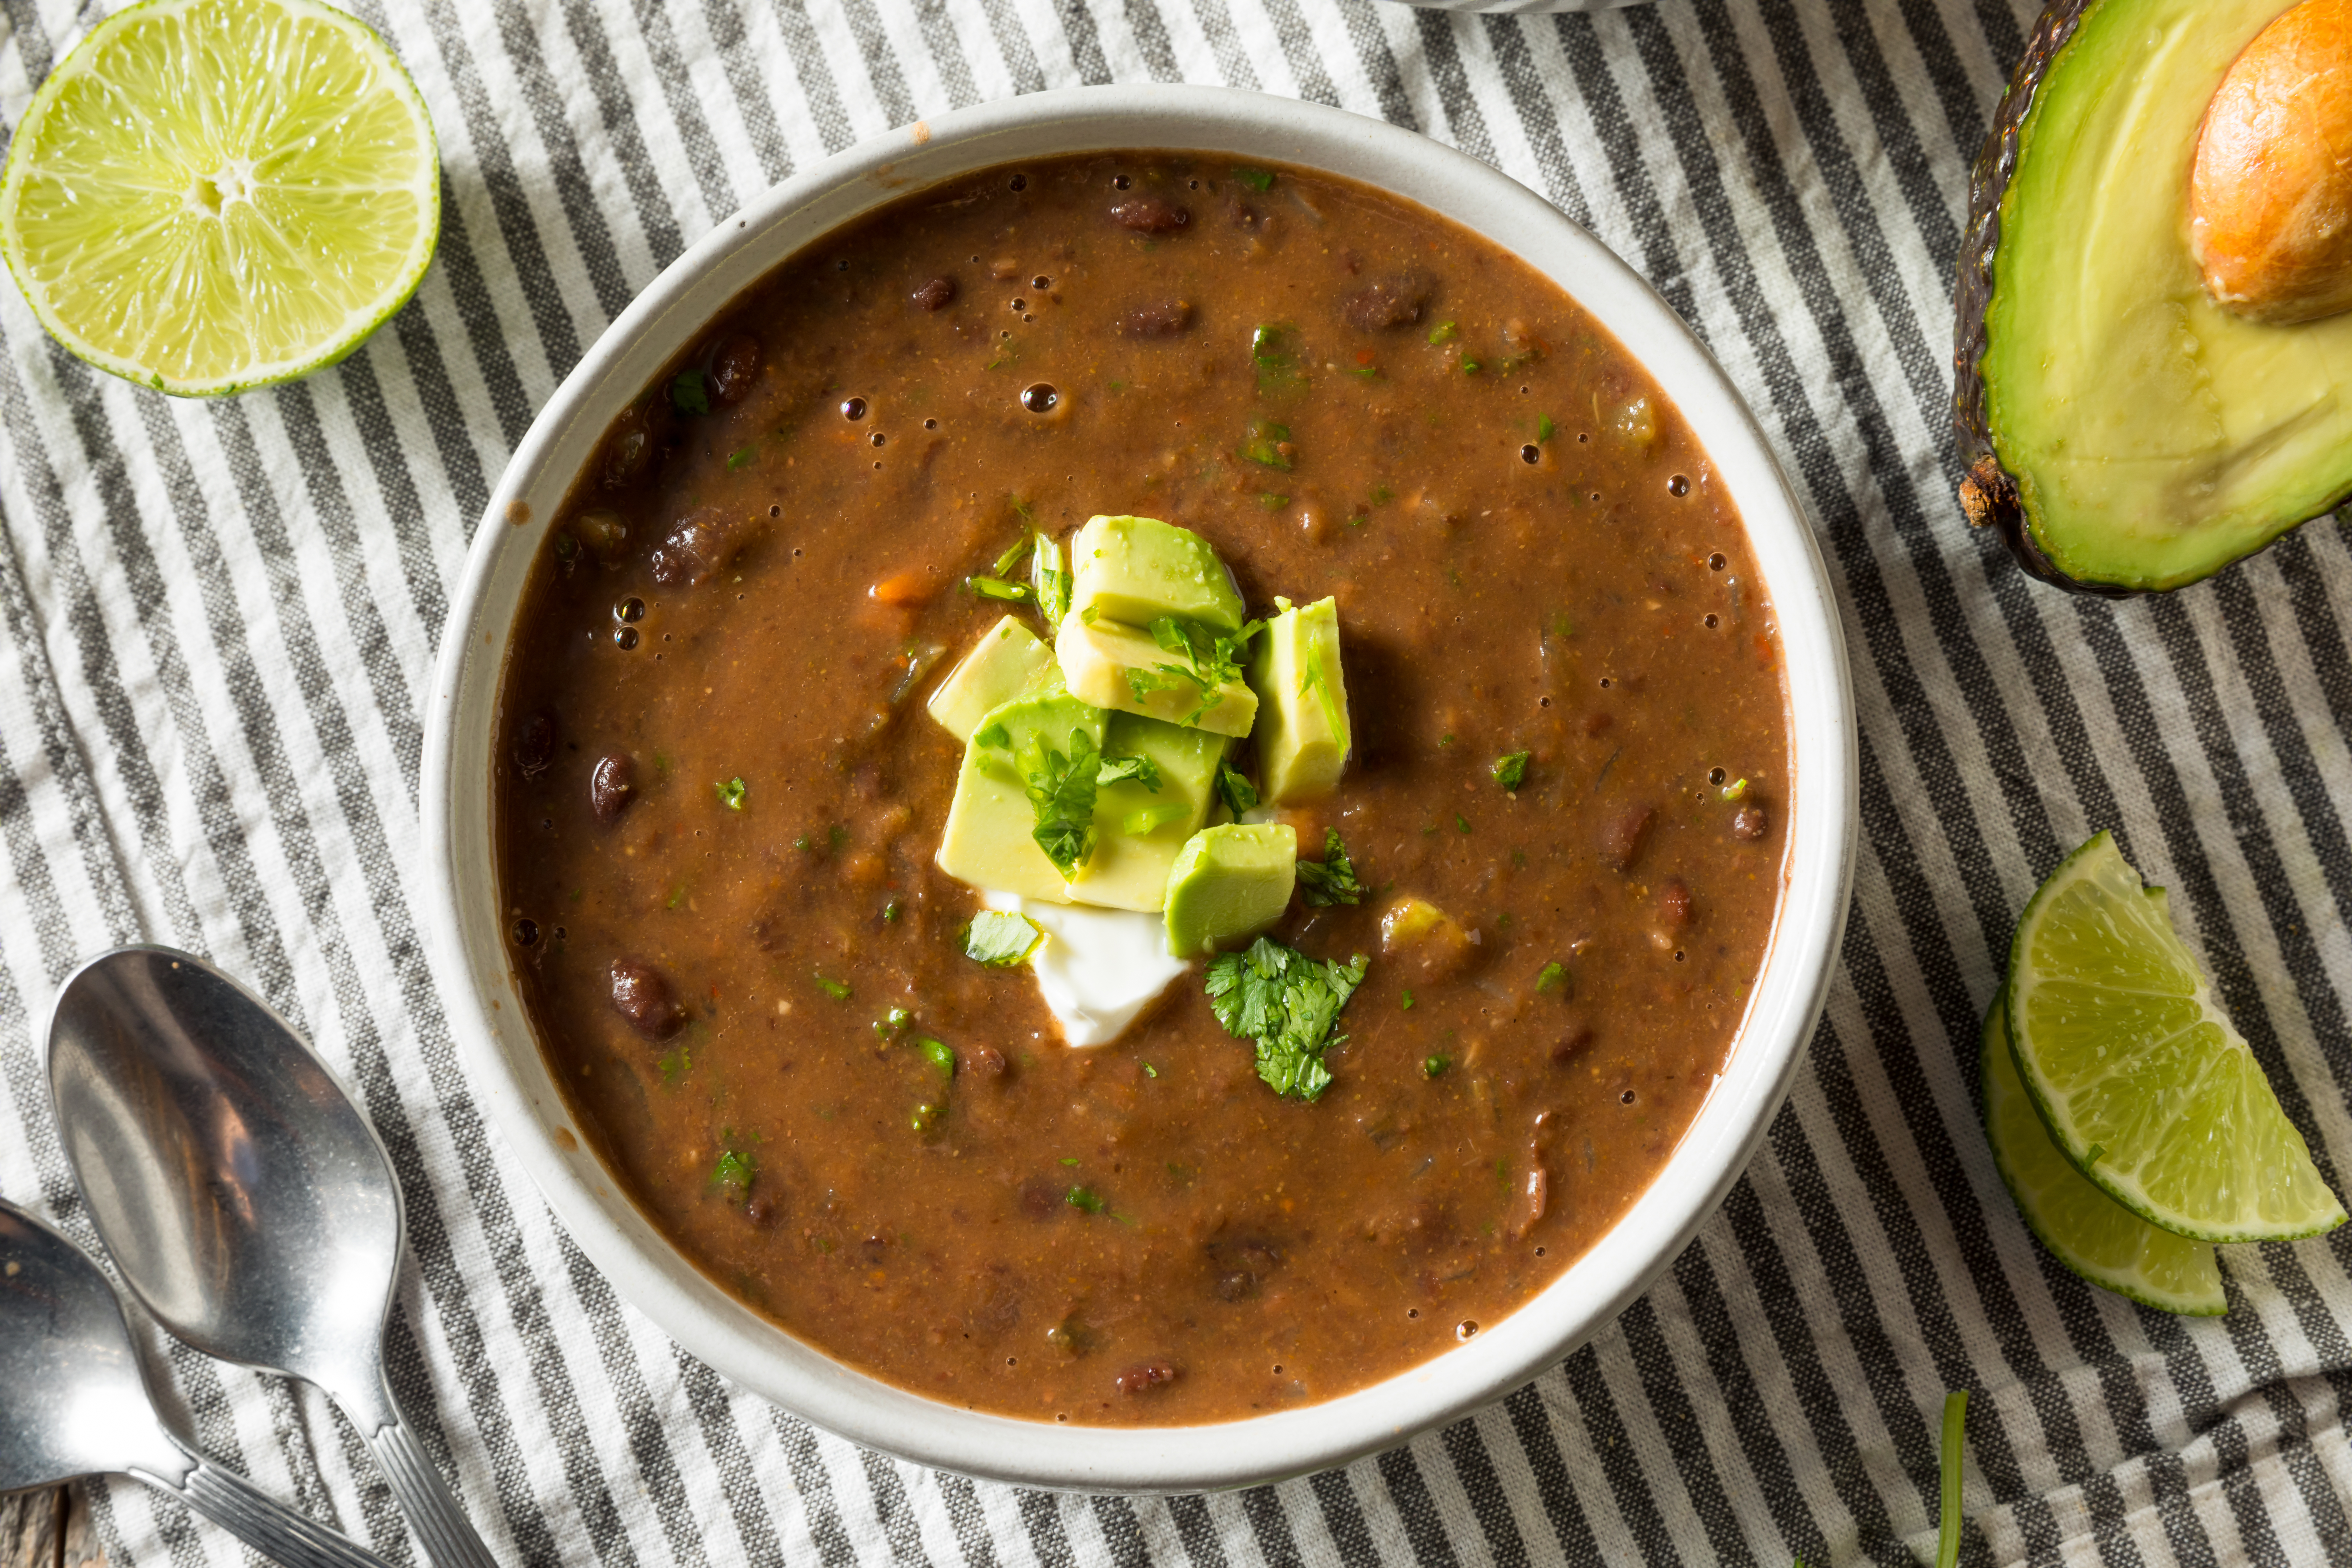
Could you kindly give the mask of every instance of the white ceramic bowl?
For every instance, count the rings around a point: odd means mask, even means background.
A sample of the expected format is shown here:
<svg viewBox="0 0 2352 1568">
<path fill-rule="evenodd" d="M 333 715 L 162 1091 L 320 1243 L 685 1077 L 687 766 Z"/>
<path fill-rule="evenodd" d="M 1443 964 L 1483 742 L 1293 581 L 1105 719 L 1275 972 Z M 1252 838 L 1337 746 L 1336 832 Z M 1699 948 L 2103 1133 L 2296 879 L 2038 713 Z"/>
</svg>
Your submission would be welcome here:
<svg viewBox="0 0 2352 1568">
<path fill-rule="evenodd" d="M 1715 1210 L 1783 1100 L 1825 996 L 1848 900 L 1857 808 L 1854 723 L 1847 665 L 1831 590 L 1809 525 L 1752 415 L 1700 342 L 1632 268 L 1541 198 L 1488 166 L 1416 134 L 1329 108 L 1234 90 L 1160 85 L 1050 91 L 970 109 L 845 151 L 766 193 L 669 266 L 593 347 L 536 418 L 493 495 L 452 607 L 428 703 L 424 766 L 429 915 L 440 981 L 473 1089 L 572 1235 L 624 1296 L 692 1352 L 734 1381 L 856 1442 L 949 1470 L 1048 1489 L 1186 1492 L 1255 1483 L 1345 1463 L 1491 1402 L 1559 1362 L 1633 1301 Z M 1793 780 L 1779 804 L 1788 816 L 1787 886 L 1762 975 L 1722 1078 L 1657 1181 L 1593 1249 L 1521 1310 L 1421 1367 L 1332 1401 L 1223 1425 L 1119 1430 L 1034 1423 L 971 1412 L 894 1388 L 834 1362 L 739 1303 L 679 1255 L 630 1203 L 580 1139 L 541 1057 L 509 968 L 494 878 L 491 780 L 494 718 L 512 623 L 534 552 L 611 417 L 738 294 L 819 236 L 908 190 L 1017 159 L 1120 148 L 1198 150 L 1323 169 L 1396 193 L 1488 236 L 1552 279 L 1643 361 L 1703 442 L 1742 515 L 1778 617 L 1791 708 Z"/>
</svg>

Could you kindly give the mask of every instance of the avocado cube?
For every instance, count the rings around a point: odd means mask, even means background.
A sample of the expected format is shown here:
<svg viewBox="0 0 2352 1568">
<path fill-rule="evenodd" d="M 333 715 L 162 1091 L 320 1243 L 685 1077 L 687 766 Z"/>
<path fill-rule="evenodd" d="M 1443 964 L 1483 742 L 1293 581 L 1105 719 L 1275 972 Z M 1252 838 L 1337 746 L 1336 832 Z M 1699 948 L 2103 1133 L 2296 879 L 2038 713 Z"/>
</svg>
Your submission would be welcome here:
<svg viewBox="0 0 2352 1568">
<path fill-rule="evenodd" d="M 941 870 L 972 886 L 1053 902 L 1073 902 L 1067 883 L 1032 836 L 1036 821 L 1017 758 L 1033 736 L 1055 752 L 1069 753 L 1073 730 L 1083 731 L 1098 749 L 1105 731 L 1105 713 L 1049 684 L 990 710 L 968 741 L 937 859 Z"/>
<path fill-rule="evenodd" d="M 1162 616 L 1193 620 L 1220 632 L 1236 632 L 1244 620 L 1244 605 L 1225 564 L 1203 538 L 1188 530 L 1149 518 L 1097 516 L 1080 528 L 1071 541 L 1070 567 L 1073 576 L 1070 613 L 1141 627 Z"/>
<path fill-rule="evenodd" d="M 1166 893 L 1165 918 L 1171 955 L 1182 958 L 1209 955 L 1223 947 L 1238 946 L 1273 924 L 1288 906 L 1296 880 L 1297 844 L 1295 829 L 1285 824 L 1227 825 L 1204 829 L 1190 838 L 1171 864 Z"/>
<path fill-rule="evenodd" d="M 1350 749 L 1351 738 L 1335 600 L 1329 597 L 1296 608 L 1277 598 L 1281 609 L 1255 640 L 1248 678 L 1260 700 L 1256 739 L 1263 799 L 1278 806 L 1327 798 L 1336 788 Z"/>
<path fill-rule="evenodd" d="M 1157 765 L 1160 786 L 1155 794 L 1138 780 L 1121 780 L 1099 790 L 1096 811 L 1097 846 L 1093 856 L 1068 885 L 1070 895 L 1080 902 L 1155 913 L 1163 908 L 1171 866 L 1185 844 L 1202 826 L 1212 801 L 1217 767 L 1232 742 L 1227 736 L 1115 710 L 1108 715 L 1102 746 L 1105 759 L 1141 755 Z"/>
<path fill-rule="evenodd" d="M 932 693 L 927 705 L 930 716 L 960 741 L 968 741 L 989 711 L 1022 694 L 1036 675 L 1052 666 L 1053 654 L 1023 623 L 1007 615 L 984 635 Z"/>
<path fill-rule="evenodd" d="M 1243 679 L 1223 681 L 1205 696 L 1185 657 L 1162 647 L 1148 632 L 1107 620 L 1087 621 L 1076 615 L 1066 617 L 1055 644 L 1057 660 L 1070 693 L 1094 705 L 1234 737 L 1248 735 L 1259 706 L 1258 697 Z"/>
</svg>

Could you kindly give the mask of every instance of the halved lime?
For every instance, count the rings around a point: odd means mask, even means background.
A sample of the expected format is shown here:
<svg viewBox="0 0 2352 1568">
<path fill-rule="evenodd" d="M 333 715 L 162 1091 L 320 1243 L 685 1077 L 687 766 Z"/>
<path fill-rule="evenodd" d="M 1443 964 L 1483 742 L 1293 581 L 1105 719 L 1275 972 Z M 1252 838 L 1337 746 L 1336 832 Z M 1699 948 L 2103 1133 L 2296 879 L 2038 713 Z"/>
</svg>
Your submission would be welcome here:
<svg viewBox="0 0 2352 1568">
<path fill-rule="evenodd" d="M 408 299 L 423 278 L 437 237 L 439 184 L 435 140 L 423 100 L 395 58 L 371 28 L 316 0 L 146 0 L 101 21 L 40 87 L 18 125 L 0 185 L 0 250 L 43 326 L 74 354 L 101 368 L 174 395 L 222 395 L 306 374 L 346 356 Z"/>
<path fill-rule="evenodd" d="M 2166 1230 L 2204 1241 L 2231 1242 L 2290 1238 L 2325 1232 L 2345 1222 L 2346 1211 L 2320 1178 L 2301 1135 L 2284 1114 L 2251 1048 L 2218 1009 L 2203 973 L 2171 925 L 2162 889 L 2147 889 L 2104 831 L 2077 850 L 2038 889 L 2014 934 L 2003 1005 L 2020 1075 L 2053 1139 L 2073 1165 L 2117 1202 Z"/>
<path fill-rule="evenodd" d="M 1985 1127 L 1997 1167 L 2029 1228 L 2063 1264 L 2087 1281 L 2161 1310 L 2188 1315 L 2221 1315 L 2228 1307 L 2213 1247 L 2151 1226 L 2112 1199 L 2076 1171 L 2052 1141 L 2021 1080 L 1997 1001 L 1984 1022 L 1980 1057 Z"/>
</svg>

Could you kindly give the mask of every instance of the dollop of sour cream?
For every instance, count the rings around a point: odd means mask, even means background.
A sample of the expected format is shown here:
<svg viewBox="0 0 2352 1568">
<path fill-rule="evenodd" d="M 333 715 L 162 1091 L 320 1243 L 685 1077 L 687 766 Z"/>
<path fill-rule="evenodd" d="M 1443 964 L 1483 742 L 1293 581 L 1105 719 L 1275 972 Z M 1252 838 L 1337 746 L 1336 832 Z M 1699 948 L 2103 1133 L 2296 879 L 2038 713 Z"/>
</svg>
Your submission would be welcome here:
<svg viewBox="0 0 2352 1568">
<path fill-rule="evenodd" d="M 1155 913 L 1044 902 L 1004 892 L 983 889 L 983 900 L 990 909 L 1021 913 L 1035 922 L 1046 934 L 1030 963 L 1042 995 L 1069 1046 L 1082 1047 L 1106 1044 L 1117 1038 L 1190 965 L 1168 954 L 1163 918 Z"/>
</svg>

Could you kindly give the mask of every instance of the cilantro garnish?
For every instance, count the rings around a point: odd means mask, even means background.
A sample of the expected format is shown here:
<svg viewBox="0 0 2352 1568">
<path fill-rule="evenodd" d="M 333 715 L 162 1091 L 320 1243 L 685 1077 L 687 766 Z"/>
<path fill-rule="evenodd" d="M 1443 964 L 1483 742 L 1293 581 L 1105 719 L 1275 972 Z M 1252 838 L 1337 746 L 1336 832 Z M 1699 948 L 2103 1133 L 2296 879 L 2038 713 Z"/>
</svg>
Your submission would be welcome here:
<svg viewBox="0 0 2352 1568">
<path fill-rule="evenodd" d="M 1010 581 L 997 576 L 977 575 L 966 579 L 966 586 L 977 596 L 1000 602 L 1028 603 L 1033 599 L 1033 590 L 1029 584 Z"/>
<path fill-rule="evenodd" d="M 713 785 L 721 804 L 729 809 L 740 812 L 743 809 L 748 791 L 745 782 L 740 776 Z"/>
<path fill-rule="evenodd" d="M 1433 327 L 1427 336 L 1427 342 L 1433 345 L 1442 344 L 1451 340 L 1458 335 L 1457 323 L 1449 321 L 1439 323 Z"/>
<path fill-rule="evenodd" d="M 1337 830 L 1327 827 L 1323 862 L 1299 861 L 1297 866 L 1297 886 L 1301 901 L 1311 907 L 1360 904 L 1363 889 L 1350 858 Z"/>
<path fill-rule="evenodd" d="M 1150 758 L 1138 755 L 1125 755 L 1117 757 L 1105 756 L 1101 758 L 1097 781 L 1098 787 L 1129 780 L 1141 783 L 1149 793 L 1158 794 L 1162 781 L 1158 765 Z"/>
<path fill-rule="evenodd" d="M 1236 819 L 1259 805 L 1260 797 L 1252 781 L 1227 763 L 1221 761 L 1214 786 L 1218 795 Z"/>
<path fill-rule="evenodd" d="M 872 1026 L 877 1037 L 887 1041 L 897 1037 L 910 1020 L 911 1015 L 903 1007 L 892 1006 L 882 1018 L 876 1020 Z"/>
<path fill-rule="evenodd" d="M 1331 1033 L 1339 1013 L 1365 976 L 1370 960 L 1359 953 L 1348 963 L 1318 962 L 1261 937 L 1245 952 L 1222 954 L 1209 965 L 1205 986 L 1213 1012 L 1230 1035 L 1255 1041 L 1258 1076 L 1279 1094 L 1313 1102 L 1333 1081 L 1324 1054 L 1349 1037 Z"/>
<path fill-rule="evenodd" d="M 1100 1214 L 1107 1206 L 1106 1201 L 1084 1186 L 1072 1186 L 1065 1196 L 1067 1205 L 1088 1214 Z"/>
<path fill-rule="evenodd" d="M 681 414 L 698 416 L 709 413 L 709 403 L 703 373 L 698 370 L 688 370 L 676 376 L 670 384 L 669 395 L 673 407 Z"/>
<path fill-rule="evenodd" d="M 730 1147 L 722 1150 L 718 1159 L 709 1186 L 725 1189 L 729 1198 L 740 1198 L 748 1189 L 756 1173 L 756 1161 L 750 1153 Z"/>
<path fill-rule="evenodd" d="M 1491 766 L 1492 776 L 1507 792 L 1516 792 L 1524 781 L 1531 753 L 1528 751 L 1522 750 L 1500 757 Z"/>
<path fill-rule="evenodd" d="M 1307 381 L 1288 342 L 1297 330 L 1292 323 L 1262 323 L 1253 330 L 1252 358 L 1257 373 L 1259 395 L 1274 396 L 1304 389 Z M 1286 460 L 1278 466 L 1286 468 L 1291 465 Z"/>
<path fill-rule="evenodd" d="M 756 447 L 747 446 L 730 454 L 727 460 L 727 467 L 730 472 L 750 466 L 756 458 L 757 453 Z"/>
<path fill-rule="evenodd" d="M 1538 973 L 1536 984 L 1536 991 L 1539 995 L 1562 987 L 1568 984 L 1569 977 L 1564 966 L 1557 961 L 1548 963 Z"/>
<path fill-rule="evenodd" d="M 1422 1068 L 1425 1079 L 1434 1079 L 1445 1071 L 1451 1064 L 1450 1058 L 1441 1055 L 1432 1055 L 1424 1059 Z"/>
<path fill-rule="evenodd" d="M 1019 761 L 1036 820 L 1032 837 L 1066 880 L 1089 858 L 1096 840 L 1092 822 L 1099 769 L 1097 742 L 1083 729 L 1072 729 L 1067 756 L 1034 736 L 1023 749 Z"/>
<path fill-rule="evenodd" d="M 964 932 L 963 948 L 966 957 L 990 967 L 1013 967 L 1027 960 L 1043 940 L 1043 931 L 1034 921 L 1015 911 L 984 910 L 976 915 Z"/>
<path fill-rule="evenodd" d="M 1177 681 L 1190 679 L 1200 691 L 1200 704 L 1180 722 L 1190 725 L 1224 699 L 1222 688 L 1243 679 L 1239 658 L 1266 623 L 1257 620 L 1246 622 L 1237 632 L 1224 633 L 1191 619 L 1165 616 L 1153 620 L 1150 628 L 1159 647 L 1185 659 L 1185 667 L 1165 664 L 1157 665 L 1158 679 L 1149 673 L 1129 668 L 1127 678 L 1139 702 L 1152 689 L 1166 689 Z"/>
<path fill-rule="evenodd" d="M 990 575 L 1003 579 L 1029 553 L 1036 536 L 1025 531 L 1022 538 L 1005 551 L 993 563 Z"/>
<path fill-rule="evenodd" d="M 837 1001 L 849 999 L 853 990 L 848 984 L 831 979 L 819 973 L 813 973 L 814 983 L 828 995 Z"/>
<path fill-rule="evenodd" d="M 1549 442 L 1556 432 L 1556 427 L 1551 418 L 1548 415 L 1539 416 L 1537 433 L 1538 442 Z"/>
<path fill-rule="evenodd" d="M 1233 171 L 1234 178 L 1252 190 L 1262 194 L 1269 190 L 1276 178 L 1270 171 L 1237 165 Z"/>
<path fill-rule="evenodd" d="M 1286 471 L 1292 468 L 1291 457 L 1286 449 L 1291 434 L 1286 426 L 1273 420 L 1259 418 L 1250 422 L 1243 441 L 1235 452 L 1238 457 L 1259 465 Z"/>
<path fill-rule="evenodd" d="M 952 1048 L 936 1039 L 925 1037 L 914 1041 L 914 1047 L 943 1079 L 952 1079 L 956 1066 L 956 1055 Z"/>
</svg>

